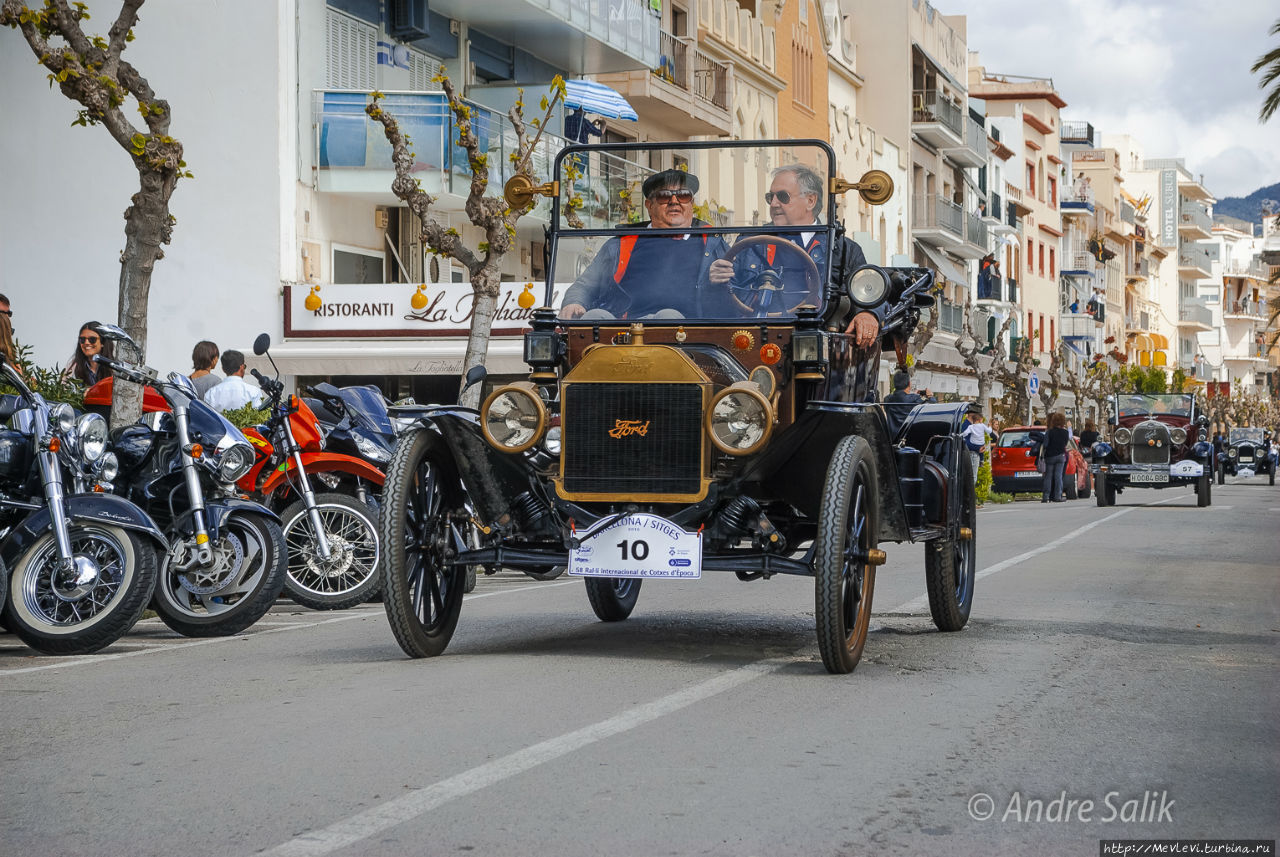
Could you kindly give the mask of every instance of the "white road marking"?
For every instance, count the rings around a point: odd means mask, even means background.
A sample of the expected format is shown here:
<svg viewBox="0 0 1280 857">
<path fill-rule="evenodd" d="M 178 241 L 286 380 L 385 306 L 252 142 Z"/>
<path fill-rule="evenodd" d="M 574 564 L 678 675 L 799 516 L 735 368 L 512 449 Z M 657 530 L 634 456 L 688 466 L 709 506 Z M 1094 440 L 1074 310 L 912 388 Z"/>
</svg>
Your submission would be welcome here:
<svg viewBox="0 0 1280 857">
<path fill-rule="evenodd" d="M 535 744 L 364 811 L 319 830 L 301 834 L 263 853 L 269 857 L 320 857 L 418 817 L 447 803 L 508 779 L 605 739 L 648 723 L 752 681 L 805 658 L 792 657 L 758 661 L 714 677 L 695 685 L 566 734 Z"/>
</svg>

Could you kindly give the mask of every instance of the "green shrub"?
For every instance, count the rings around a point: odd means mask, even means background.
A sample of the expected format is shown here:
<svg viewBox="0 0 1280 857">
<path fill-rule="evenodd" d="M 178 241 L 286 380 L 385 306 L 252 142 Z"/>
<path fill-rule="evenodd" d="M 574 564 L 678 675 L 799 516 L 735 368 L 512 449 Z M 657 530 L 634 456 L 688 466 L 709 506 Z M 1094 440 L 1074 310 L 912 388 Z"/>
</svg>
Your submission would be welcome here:
<svg viewBox="0 0 1280 857">
<path fill-rule="evenodd" d="M 987 503 L 991 494 L 992 478 L 989 447 L 984 447 L 981 454 L 981 462 L 977 474 L 975 486 L 976 498 L 978 505 L 983 505 Z"/>
<path fill-rule="evenodd" d="M 1012 502 L 1015 498 L 1012 494 L 997 492 L 991 492 L 988 496 L 988 501 L 993 504 L 1004 504 Z"/>
<path fill-rule="evenodd" d="M 270 415 L 270 410 L 255 408 L 251 403 L 237 409 L 224 411 L 223 415 L 236 427 L 242 429 L 246 427 L 265 423 Z"/>
<path fill-rule="evenodd" d="M 78 410 L 84 410 L 84 386 L 77 380 L 63 378 L 61 368 L 56 365 L 52 368 L 43 368 L 34 364 L 31 359 L 31 347 L 15 342 L 17 353 L 17 363 L 28 387 L 40 394 L 49 402 L 67 402 Z M 15 393 L 18 391 L 8 381 L 7 376 L 0 376 L 0 393 Z"/>
</svg>

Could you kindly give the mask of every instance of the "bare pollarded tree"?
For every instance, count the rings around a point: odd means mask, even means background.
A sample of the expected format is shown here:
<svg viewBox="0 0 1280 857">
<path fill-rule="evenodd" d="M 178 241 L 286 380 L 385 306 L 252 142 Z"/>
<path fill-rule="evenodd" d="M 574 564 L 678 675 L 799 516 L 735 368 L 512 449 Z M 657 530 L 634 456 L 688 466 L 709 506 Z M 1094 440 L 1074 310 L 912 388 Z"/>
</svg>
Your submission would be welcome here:
<svg viewBox="0 0 1280 857">
<path fill-rule="evenodd" d="M 47 0 L 36 9 L 19 0 L 4 0 L 0 5 L 0 24 L 18 30 L 64 96 L 80 105 L 74 125 L 101 125 L 131 159 L 139 176 L 139 188 L 125 212 L 125 244 L 120 256 L 118 316 L 120 326 L 139 344 L 144 359 L 147 337 L 149 291 L 155 262 L 164 257 L 163 246 L 170 243 L 175 222 L 168 203 L 179 179 L 191 176 L 183 157 L 183 145 L 169 134 L 171 118 L 170 104 L 157 96 L 146 79 L 121 55 L 132 40 L 143 0 L 125 0 L 105 36 L 86 34 L 82 24 L 90 18 L 86 4 L 64 0 Z M 116 384 L 111 421 L 118 425 L 133 422 L 141 415 L 142 391 L 136 384 Z M 139 114 L 141 127 L 129 118 L 125 110 Z"/>
</svg>

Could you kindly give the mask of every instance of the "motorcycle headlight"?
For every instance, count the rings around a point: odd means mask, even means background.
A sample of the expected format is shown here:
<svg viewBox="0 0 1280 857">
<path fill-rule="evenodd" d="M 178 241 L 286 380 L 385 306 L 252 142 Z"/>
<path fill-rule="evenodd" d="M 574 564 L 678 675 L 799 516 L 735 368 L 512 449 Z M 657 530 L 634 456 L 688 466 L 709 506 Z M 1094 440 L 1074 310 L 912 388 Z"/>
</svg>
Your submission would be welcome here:
<svg viewBox="0 0 1280 857">
<path fill-rule="evenodd" d="M 481 423 L 485 437 L 494 447 L 502 451 L 512 453 L 522 452 L 532 447 L 542 435 L 547 419 L 546 408 L 534 385 L 528 382 L 519 383 L 499 388 L 489 395 L 481 409 Z"/>
<path fill-rule="evenodd" d="M 1186 431 L 1180 427 L 1171 428 L 1170 437 L 1173 444 L 1178 445 L 1185 443 L 1187 436 Z"/>
<path fill-rule="evenodd" d="M 108 430 L 106 420 L 98 414 L 87 413 L 80 416 L 76 424 L 76 433 L 78 437 L 80 453 L 85 462 L 93 463 L 103 456 L 106 449 Z"/>
<path fill-rule="evenodd" d="M 713 399 L 706 418 L 706 428 L 714 445 L 723 452 L 732 455 L 747 455 L 763 447 L 771 432 L 773 420 L 772 409 L 767 399 L 756 389 L 740 383 L 726 389 Z"/>
<path fill-rule="evenodd" d="M 401 435 L 415 426 L 418 422 L 417 418 L 391 416 L 390 420 L 397 436 Z"/>
<path fill-rule="evenodd" d="M 1121 427 L 1116 429 L 1115 434 L 1115 442 L 1120 445 L 1125 445 L 1129 443 L 1132 437 L 1132 430 L 1126 427 Z"/>
<path fill-rule="evenodd" d="M 220 481 L 229 484 L 235 483 L 245 475 L 251 468 L 254 461 L 254 454 L 252 448 L 246 443 L 236 442 L 221 451 L 217 463 L 217 474 Z"/>
<path fill-rule="evenodd" d="M 353 437 L 358 451 L 363 457 L 381 464 L 389 461 L 391 456 L 390 453 L 373 441 L 358 433 L 353 433 Z"/>
<path fill-rule="evenodd" d="M 97 466 L 97 477 L 99 481 L 109 483 L 114 482 L 118 475 L 119 469 L 117 456 L 113 452 L 107 451 L 98 459 Z"/>
<path fill-rule="evenodd" d="M 49 410 L 49 420 L 52 428 L 60 434 L 65 435 L 69 434 L 75 423 L 75 415 L 71 405 L 64 403 L 58 403 L 51 406 Z"/>
</svg>

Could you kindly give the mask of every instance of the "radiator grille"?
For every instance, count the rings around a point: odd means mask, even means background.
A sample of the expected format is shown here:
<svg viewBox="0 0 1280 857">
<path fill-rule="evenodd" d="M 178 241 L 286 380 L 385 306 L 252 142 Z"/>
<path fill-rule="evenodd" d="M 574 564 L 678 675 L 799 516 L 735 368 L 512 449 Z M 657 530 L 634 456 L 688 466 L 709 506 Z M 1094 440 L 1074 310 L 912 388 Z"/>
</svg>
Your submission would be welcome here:
<svg viewBox="0 0 1280 857">
<path fill-rule="evenodd" d="M 1168 464 L 1170 460 L 1171 443 L 1168 427 L 1158 422 L 1146 422 L 1135 427 L 1132 440 L 1132 463 L 1137 464 Z M 1155 441 L 1157 445 L 1152 445 L 1149 441 Z"/>
<path fill-rule="evenodd" d="M 697 494 L 701 487 L 702 429 L 702 388 L 695 384 L 582 383 L 564 385 L 563 464 L 563 489 L 572 493 L 647 494 Z"/>
</svg>

